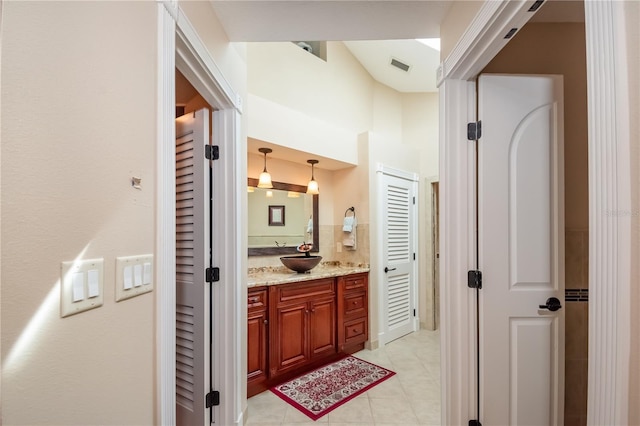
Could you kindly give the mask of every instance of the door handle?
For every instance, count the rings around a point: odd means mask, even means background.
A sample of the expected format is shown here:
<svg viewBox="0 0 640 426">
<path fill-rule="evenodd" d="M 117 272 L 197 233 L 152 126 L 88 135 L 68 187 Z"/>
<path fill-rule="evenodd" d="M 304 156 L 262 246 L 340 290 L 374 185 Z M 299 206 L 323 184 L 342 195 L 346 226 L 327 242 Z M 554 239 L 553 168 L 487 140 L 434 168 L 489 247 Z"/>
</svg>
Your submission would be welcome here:
<svg viewBox="0 0 640 426">
<path fill-rule="evenodd" d="M 385 267 L 384 272 L 387 273 L 390 271 L 393 271 L 397 269 L 395 268 L 391 268 L 391 269 L 387 267 Z"/>
<path fill-rule="evenodd" d="M 555 297 L 552 297 L 548 298 L 545 305 L 539 305 L 539 309 L 547 309 L 552 312 L 554 312 L 562 308 L 562 306 L 559 300 Z"/>
</svg>

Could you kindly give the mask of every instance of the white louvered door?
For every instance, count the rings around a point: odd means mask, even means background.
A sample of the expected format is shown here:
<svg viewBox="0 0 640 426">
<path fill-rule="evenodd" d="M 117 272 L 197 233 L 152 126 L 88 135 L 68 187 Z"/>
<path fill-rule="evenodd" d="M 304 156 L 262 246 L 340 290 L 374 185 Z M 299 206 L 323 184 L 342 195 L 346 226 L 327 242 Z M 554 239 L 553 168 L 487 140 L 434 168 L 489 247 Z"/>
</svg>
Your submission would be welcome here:
<svg viewBox="0 0 640 426">
<path fill-rule="evenodd" d="M 210 226 L 210 183 L 209 160 L 205 159 L 204 149 L 209 143 L 209 110 L 204 109 L 176 118 L 176 419 L 178 425 L 203 425 L 211 423 L 211 411 L 205 407 L 205 398 L 211 387 L 210 360 L 210 286 L 206 283 L 205 270 L 210 264 L 211 249 Z"/>
<path fill-rule="evenodd" d="M 416 274 L 414 266 L 414 258 L 415 248 L 414 241 L 416 232 L 415 225 L 415 210 L 414 199 L 416 191 L 414 181 L 387 174 L 381 174 L 382 193 L 383 257 L 383 274 L 384 294 L 383 298 L 384 310 L 384 323 L 382 341 L 386 343 L 415 331 L 415 296 Z"/>
</svg>

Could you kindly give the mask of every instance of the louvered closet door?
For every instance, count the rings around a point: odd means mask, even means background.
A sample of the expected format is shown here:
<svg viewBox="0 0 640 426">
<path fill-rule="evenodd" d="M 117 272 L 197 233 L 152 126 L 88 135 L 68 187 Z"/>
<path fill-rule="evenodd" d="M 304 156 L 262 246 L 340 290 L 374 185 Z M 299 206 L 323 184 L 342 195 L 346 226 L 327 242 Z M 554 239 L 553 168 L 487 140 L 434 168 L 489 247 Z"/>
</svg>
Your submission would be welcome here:
<svg viewBox="0 0 640 426">
<path fill-rule="evenodd" d="M 210 205 L 209 160 L 205 159 L 204 148 L 209 142 L 209 112 L 205 109 L 176 118 L 176 321 L 176 419 L 178 425 L 204 425 L 210 422 L 210 412 L 205 406 L 205 397 L 210 388 L 210 300 L 209 287 L 205 279 L 205 268 L 210 264 Z"/>
<path fill-rule="evenodd" d="M 385 322 L 383 342 L 389 342 L 414 331 L 414 319 L 413 310 L 415 306 L 413 298 L 415 282 L 413 262 L 414 244 L 414 210 L 413 199 L 415 182 L 385 174 L 381 178 L 383 189 L 383 249 L 384 263 L 381 267 L 387 271 L 383 273 L 384 279 L 384 288 Z"/>
</svg>

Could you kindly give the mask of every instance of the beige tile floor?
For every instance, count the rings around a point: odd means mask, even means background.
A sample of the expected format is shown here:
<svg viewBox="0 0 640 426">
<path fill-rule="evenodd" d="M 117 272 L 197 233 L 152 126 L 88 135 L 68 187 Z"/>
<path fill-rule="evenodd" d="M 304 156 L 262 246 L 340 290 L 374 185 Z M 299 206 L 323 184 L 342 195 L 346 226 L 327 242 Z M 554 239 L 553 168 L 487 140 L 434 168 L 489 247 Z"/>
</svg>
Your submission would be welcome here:
<svg viewBox="0 0 640 426">
<path fill-rule="evenodd" d="M 422 330 L 408 335 L 374 351 L 364 350 L 353 355 L 394 371 L 396 375 L 355 398 L 314 422 L 310 419 L 269 391 L 264 392 L 249 399 L 247 425 L 284 426 L 315 423 L 320 425 L 343 426 L 365 425 L 396 426 L 420 425 L 425 426 L 440 425 L 440 349 L 439 332 Z"/>
</svg>

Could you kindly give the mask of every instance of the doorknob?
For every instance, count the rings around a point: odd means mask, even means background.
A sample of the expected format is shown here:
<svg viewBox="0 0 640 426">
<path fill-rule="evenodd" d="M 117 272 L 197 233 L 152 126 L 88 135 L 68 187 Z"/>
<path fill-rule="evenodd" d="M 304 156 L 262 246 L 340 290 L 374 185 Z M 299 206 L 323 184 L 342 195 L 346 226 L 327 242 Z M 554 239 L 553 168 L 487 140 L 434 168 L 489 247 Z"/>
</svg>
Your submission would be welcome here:
<svg viewBox="0 0 640 426">
<path fill-rule="evenodd" d="M 547 309 L 550 311 L 554 312 L 562 308 L 562 306 L 559 300 L 555 297 L 552 297 L 548 298 L 545 305 L 539 305 L 539 309 Z"/>
<path fill-rule="evenodd" d="M 385 267 L 384 272 L 387 273 L 390 271 L 393 271 L 397 269 L 395 268 L 391 268 L 391 269 L 387 267 Z"/>
</svg>

